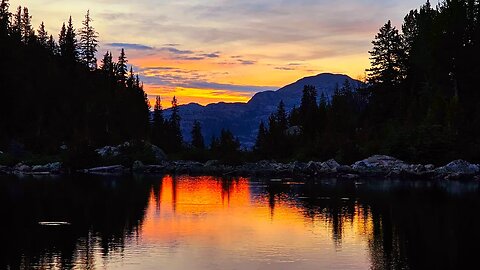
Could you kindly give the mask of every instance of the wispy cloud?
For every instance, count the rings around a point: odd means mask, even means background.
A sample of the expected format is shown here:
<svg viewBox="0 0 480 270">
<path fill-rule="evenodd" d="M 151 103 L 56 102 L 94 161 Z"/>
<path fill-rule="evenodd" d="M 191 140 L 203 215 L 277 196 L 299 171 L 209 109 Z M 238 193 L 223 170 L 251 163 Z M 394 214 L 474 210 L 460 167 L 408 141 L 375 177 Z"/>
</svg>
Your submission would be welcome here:
<svg viewBox="0 0 480 270">
<path fill-rule="evenodd" d="M 174 87 L 197 89 L 220 90 L 227 90 L 239 92 L 244 92 L 250 94 L 261 91 L 278 89 L 278 86 L 241 85 L 237 84 L 221 83 L 209 81 L 209 75 L 195 70 L 186 70 L 178 68 L 168 67 L 147 67 L 143 68 L 139 68 L 142 80 L 146 83 L 153 86 Z"/>
<path fill-rule="evenodd" d="M 128 49 L 135 50 L 153 50 L 153 47 L 152 47 L 145 45 L 140 44 L 124 43 L 107 43 L 106 46 L 110 46 L 111 47 Z"/>
<path fill-rule="evenodd" d="M 90 8 L 96 30 L 100 33 L 101 44 L 99 51 L 125 48 L 130 62 L 140 71 L 149 91 L 159 89 L 187 95 L 207 101 L 206 94 L 227 100 L 226 94 L 230 92 L 233 97 L 242 99 L 256 91 L 269 89 L 269 85 L 280 86 L 296 80 L 301 77 L 320 72 L 333 72 L 346 73 L 354 77 L 363 73 L 369 64 L 368 52 L 371 48 L 371 41 L 382 24 L 390 18 L 397 27 L 401 24 L 404 16 L 410 9 L 420 7 L 426 0 L 294 0 L 232 0 L 228 1 L 208 0 L 182 0 L 174 1 L 140 0 L 135 1 L 119 0 L 30 0 L 28 4 L 36 26 L 45 21 L 49 33 L 58 33 L 62 24 L 71 14 L 78 29 L 85 11 Z M 10 0 L 11 6 L 25 5 L 24 0 Z M 178 87 L 197 88 L 188 92 L 175 92 Z"/>
</svg>

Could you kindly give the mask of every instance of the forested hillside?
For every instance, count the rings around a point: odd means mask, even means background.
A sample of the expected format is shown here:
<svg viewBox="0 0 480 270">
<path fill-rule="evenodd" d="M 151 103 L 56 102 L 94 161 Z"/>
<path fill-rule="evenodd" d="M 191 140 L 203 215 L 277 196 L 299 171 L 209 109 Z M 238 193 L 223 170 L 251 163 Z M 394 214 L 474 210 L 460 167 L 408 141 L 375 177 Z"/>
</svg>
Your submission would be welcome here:
<svg viewBox="0 0 480 270">
<path fill-rule="evenodd" d="M 413 10 L 407 14 L 400 30 L 389 21 L 380 29 L 373 42 L 371 53 L 371 67 L 368 71 L 367 88 L 354 89 L 347 82 L 343 87 L 339 87 L 331 101 L 322 98 L 319 104 L 311 87 L 305 86 L 301 107 L 288 116 L 281 104 L 277 113 L 272 115 L 269 122 L 261 125 L 257 141 L 256 152 L 261 156 L 283 158 L 289 157 L 326 159 L 334 157 L 345 163 L 372 154 L 389 154 L 408 161 L 439 163 L 458 158 L 480 161 L 480 94 L 478 83 L 480 68 L 478 61 L 480 50 L 480 2 L 472 0 L 447 0 L 434 7 L 428 2 L 419 9 Z M 298 133 L 286 132 L 284 130 L 296 131 L 298 127 Z"/>
<path fill-rule="evenodd" d="M 60 147 L 74 149 L 120 143 L 127 140 L 147 138 L 149 109 L 145 93 L 137 75 L 127 65 L 128 61 L 124 50 L 119 51 L 118 60 L 109 51 L 105 54 L 98 68 L 96 56 L 99 36 L 92 25 L 93 21 L 88 11 L 80 27 L 76 30 L 71 18 L 63 25 L 59 34 L 47 33 L 43 23 L 35 30 L 31 23 L 31 16 L 28 9 L 20 7 L 14 12 L 10 14 L 8 0 L 1 0 L 0 12 L 0 149 L 12 152 L 31 151 L 37 153 L 58 153 Z"/>
<path fill-rule="evenodd" d="M 181 130 L 181 117 L 176 97 L 172 102 L 173 108 L 164 116 L 159 97 L 153 109 L 153 117 L 149 120 L 149 106 L 141 81 L 128 66 L 125 51 L 120 51 L 118 57 L 113 57 L 111 52 L 105 53 L 99 67 L 96 60 L 98 37 L 88 11 L 81 26 L 76 30 L 71 19 L 64 24 L 57 37 L 46 32 L 43 23 L 34 31 L 28 9 L 20 7 L 11 14 L 7 0 L 2 0 L 0 8 L 0 150 L 15 154 L 24 151 L 43 154 L 56 154 L 62 149 L 80 152 L 86 149 L 138 140 L 150 141 L 179 158 L 244 160 L 275 159 L 281 160 L 336 159 L 340 162 L 348 163 L 373 154 L 387 154 L 410 162 L 441 163 L 459 158 L 480 162 L 480 92 L 478 88 L 480 43 L 480 2 L 475 0 L 446 0 L 433 7 L 429 2 L 407 14 L 402 25 L 397 28 L 389 21 L 381 27 L 372 44 L 371 63 L 365 84 L 353 85 L 351 79 L 335 87 L 332 96 L 319 95 L 319 90 L 310 85 L 294 86 L 300 89 L 287 93 L 298 93 L 304 88 L 300 106 L 290 111 L 290 100 L 283 100 L 267 121 L 260 123 L 255 147 L 252 152 L 242 153 L 236 134 L 218 126 L 219 138 L 204 139 L 201 124 L 192 118 L 191 142 L 185 142 Z M 209 147 L 204 141 L 211 141 Z"/>
</svg>

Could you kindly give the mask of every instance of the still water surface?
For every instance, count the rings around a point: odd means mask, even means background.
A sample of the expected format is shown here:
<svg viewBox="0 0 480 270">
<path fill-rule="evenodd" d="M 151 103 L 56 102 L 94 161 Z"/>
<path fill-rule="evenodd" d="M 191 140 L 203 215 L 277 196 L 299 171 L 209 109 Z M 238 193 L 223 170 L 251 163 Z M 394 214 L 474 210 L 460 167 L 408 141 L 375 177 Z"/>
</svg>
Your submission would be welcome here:
<svg viewBox="0 0 480 270">
<path fill-rule="evenodd" d="M 53 178 L 19 178 L 1 176 L 0 181 L 0 228 L 1 238 L 0 269 L 307 269 L 462 269 L 477 261 L 480 239 L 480 189 L 478 183 L 421 182 L 374 180 L 350 181 L 322 180 L 305 182 L 292 180 L 276 181 L 257 179 L 177 176 L 141 177 L 100 177 L 84 176 Z M 64 222 L 55 225 L 41 222 Z"/>
</svg>

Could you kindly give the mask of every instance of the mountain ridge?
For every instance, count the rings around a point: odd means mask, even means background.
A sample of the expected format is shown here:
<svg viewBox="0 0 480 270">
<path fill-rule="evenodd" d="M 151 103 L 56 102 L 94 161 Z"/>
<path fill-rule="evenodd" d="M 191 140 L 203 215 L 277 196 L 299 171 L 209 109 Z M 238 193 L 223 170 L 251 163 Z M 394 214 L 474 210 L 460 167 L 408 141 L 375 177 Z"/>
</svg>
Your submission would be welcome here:
<svg viewBox="0 0 480 270">
<path fill-rule="evenodd" d="M 259 123 L 267 120 L 271 113 L 275 111 L 280 101 L 284 102 L 286 110 L 289 111 L 300 104 L 304 85 L 314 85 L 318 94 L 318 100 L 322 92 L 327 98 L 331 98 L 336 88 L 340 86 L 347 80 L 353 85 L 358 85 L 363 83 L 344 74 L 322 73 L 321 74 L 305 77 L 300 79 L 277 90 L 273 90 L 258 92 L 246 103 L 239 102 L 233 103 L 220 102 L 203 105 L 194 102 L 179 106 L 179 111 L 181 118 L 181 129 L 185 140 L 190 142 L 190 132 L 194 121 L 197 120 L 201 123 L 203 133 L 207 142 L 209 142 L 212 136 L 218 136 L 222 128 L 230 129 L 236 137 L 237 136 L 244 147 L 251 148 L 254 144 Z M 172 109 L 166 109 L 166 117 L 170 115 Z"/>
</svg>

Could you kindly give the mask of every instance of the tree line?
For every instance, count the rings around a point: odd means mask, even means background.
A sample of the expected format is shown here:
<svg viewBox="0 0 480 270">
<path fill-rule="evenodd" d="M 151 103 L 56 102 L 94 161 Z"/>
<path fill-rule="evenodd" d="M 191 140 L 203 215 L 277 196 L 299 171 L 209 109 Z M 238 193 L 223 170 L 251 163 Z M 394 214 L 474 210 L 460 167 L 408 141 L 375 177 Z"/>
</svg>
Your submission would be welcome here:
<svg viewBox="0 0 480 270">
<path fill-rule="evenodd" d="M 446 0 L 433 7 L 428 0 L 422 7 L 408 12 L 400 29 L 392 25 L 391 20 L 382 26 L 372 43 L 371 58 L 371 68 L 367 70 L 367 83 L 363 86 L 355 87 L 346 83 L 337 89 L 332 98 L 321 97 L 317 104 L 315 88 L 306 85 L 300 107 L 287 114 L 281 102 L 277 112 L 270 117 L 268 123 L 261 123 L 254 151 L 258 157 L 283 159 L 294 158 L 304 159 L 309 158 L 323 159 L 335 158 L 343 162 L 350 162 L 372 154 L 389 154 L 408 161 L 442 163 L 455 158 L 462 158 L 478 162 L 480 158 L 480 92 L 478 86 L 480 67 L 477 60 L 480 50 L 480 2 L 472 0 Z"/>
<path fill-rule="evenodd" d="M 9 12 L 9 0 L 2 0 L 0 6 L 0 65 L 2 69 L 0 76 L 0 148 L 20 158 L 27 153 L 37 153 L 43 155 L 56 155 L 63 149 L 69 149 L 76 162 L 84 162 L 80 159 L 93 159 L 93 149 L 107 145 L 116 145 L 128 141 L 136 142 L 149 141 L 159 146 L 169 154 L 180 157 L 185 156 L 197 159 L 203 159 L 216 156 L 225 157 L 233 156 L 240 148 L 240 144 L 230 131 L 223 130 L 219 139 L 215 138 L 210 146 L 205 145 L 199 122 L 193 127 L 194 141 L 190 144 L 185 143 L 181 133 L 177 98 L 172 99 L 172 114 L 168 119 L 164 118 L 159 96 L 153 107 L 153 113 L 139 77 L 129 65 L 125 50 L 121 49 L 117 59 L 108 51 L 97 61 L 98 40 L 99 36 L 92 24 L 93 20 L 87 10 L 80 29 L 76 30 L 71 16 L 62 26 L 57 39 L 46 31 L 45 23 L 41 23 L 36 31 L 32 25 L 32 18 L 27 7 L 18 7 L 14 13 Z"/>
<path fill-rule="evenodd" d="M 225 162 L 238 162 L 242 161 L 243 157 L 239 140 L 233 134 L 229 129 L 222 129 L 218 138 L 214 136 L 210 139 L 210 144 L 206 145 L 205 139 L 202 133 L 201 123 L 198 121 L 194 121 L 191 131 L 191 135 L 192 139 L 190 143 L 184 142 L 180 127 L 181 118 L 179 111 L 177 98 L 174 96 L 171 103 L 172 104 L 170 116 L 168 118 L 164 116 L 164 112 L 161 103 L 161 97 L 157 95 L 155 104 L 153 107 L 153 113 L 150 138 L 152 143 L 159 146 L 174 157 L 184 159 L 190 159 L 204 161 L 211 159 L 219 159 Z"/>
<path fill-rule="evenodd" d="M 72 18 L 63 24 L 57 38 L 47 32 L 43 21 L 35 31 L 28 8 L 19 7 L 12 14 L 9 10 L 9 0 L 2 0 L 0 6 L 0 65 L 2 69 L 0 73 L 0 148 L 19 155 L 26 151 L 45 154 L 54 154 L 59 152 L 59 147 L 76 151 L 103 145 L 110 145 L 130 140 L 140 140 L 148 137 L 149 121 L 149 107 L 147 97 L 138 76 L 128 64 L 128 60 L 123 48 L 115 61 L 111 52 L 106 53 L 98 67 L 96 57 L 99 36 L 92 25 L 93 20 L 87 11 L 81 27 L 76 31 Z"/>
<path fill-rule="evenodd" d="M 228 130 L 224 130 L 206 146 L 200 123 L 196 121 L 192 128 L 192 142 L 185 144 L 180 129 L 180 116 L 177 98 L 173 99 L 170 117 L 165 117 L 159 96 L 151 113 L 147 97 L 138 76 L 129 65 L 123 48 L 115 62 L 111 51 L 105 53 L 98 67 L 96 57 L 99 36 L 92 25 L 93 21 L 88 11 L 79 31 L 75 29 L 71 18 L 63 24 L 57 40 L 46 31 L 43 23 L 34 31 L 28 8 L 19 8 L 10 14 L 8 0 L 2 0 L 0 6 L 0 120 L 0 147 L 11 152 L 20 152 L 24 149 L 40 153 L 56 153 L 63 145 L 74 151 L 135 140 L 147 140 L 159 146 L 174 157 L 195 159 L 250 160 L 268 159 L 287 160 L 327 159 L 332 158 L 348 163 L 373 154 L 388 154 L 408 161 L 442 163 L 458 157 L 480 162 L 480 93 L 477 86 L 480 69 L 476 59 L 480 50 L 480 2 L 473 0 L 444 0 L 433 8 L 429 1 L 406 15 L 399 30 L 389 21 L 381 27 L 372 43 L 371 68 L 367 70 L 366 84 L 352 85 L 347 81 L 337 87 L 331 97 L 321 95 L 318 99 L 316 89 L 308 85 L 304 87 L 300 106 L 287 113 L 282 101 L 266 123 L 260 123 L 255 148 L 250 152 L 241 151 L 238 139 Z"/>
</svg>

